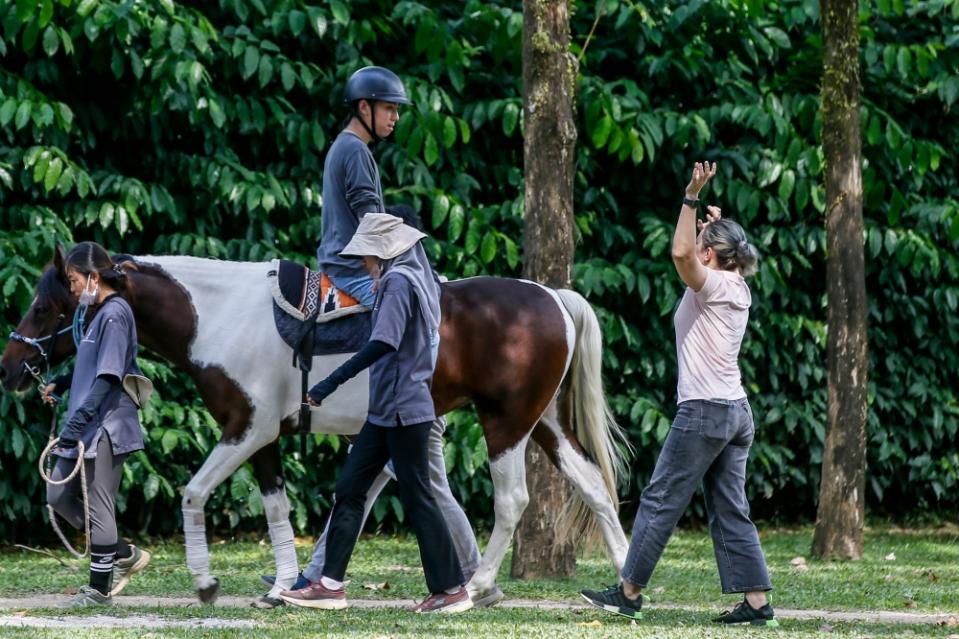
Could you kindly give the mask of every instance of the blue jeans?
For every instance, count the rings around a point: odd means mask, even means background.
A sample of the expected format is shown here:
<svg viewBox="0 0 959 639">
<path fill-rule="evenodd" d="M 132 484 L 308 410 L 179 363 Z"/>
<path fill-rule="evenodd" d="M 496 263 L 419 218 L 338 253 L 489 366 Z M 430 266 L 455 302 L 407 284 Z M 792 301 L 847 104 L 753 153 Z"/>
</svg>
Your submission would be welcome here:
<svg viewBox="0 0 959 639">
<path fill-rule="evenodd" d="M 334 285 L 339 289 L 354 297 L 359 303 L 371 310 L 374 308 L 376 295 L 373 289 L 373 281 L 372 276 L 341 277 L 330 278 Z"/>
<path fill-rule="evenodd" d="M 643 491 L 622 576 L 624 580 L 645 588 L 675 526 L 690 502 L 698 486 L 703 485 L 711 535 L 723 594 L 772 590 L 756 527 L 749 517 L 749 508 L 744 489 L 746 461 L 754 436 L 753 416 L 748 401 L 744 398 L 740 400 L 690 400 L 681 404 L 658 459 L 649 486 Z"/>
</svg>

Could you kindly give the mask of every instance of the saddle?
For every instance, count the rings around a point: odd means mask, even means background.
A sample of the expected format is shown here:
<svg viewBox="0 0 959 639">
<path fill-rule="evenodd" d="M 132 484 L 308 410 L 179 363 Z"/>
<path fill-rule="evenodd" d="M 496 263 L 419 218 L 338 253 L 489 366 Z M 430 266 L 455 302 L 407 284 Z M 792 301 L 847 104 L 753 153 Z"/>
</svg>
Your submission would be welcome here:
<svg viewBox="0 0 959 639">
<path fill-rule="evenodd" d="M 293 349 L 293 365 L 305 372 L 311 371 L 313 356 L 356 352 L 368 342 L 371 332 L 371 312 L 354 298 L 336 288 L 327 275 L 291 261 L 274 259 L 267 275 L 273 299 L 273 311 L 276 328 L 283 341 Z"/>
</svg>

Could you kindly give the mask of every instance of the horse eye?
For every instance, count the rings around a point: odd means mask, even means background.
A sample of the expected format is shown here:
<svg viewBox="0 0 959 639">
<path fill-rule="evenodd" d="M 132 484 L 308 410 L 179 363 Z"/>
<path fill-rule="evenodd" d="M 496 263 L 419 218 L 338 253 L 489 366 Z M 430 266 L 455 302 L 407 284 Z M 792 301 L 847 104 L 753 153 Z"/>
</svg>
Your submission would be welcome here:
<svg viewBox="0 0 959 639">
<path fill-rule="evenodd" d="M 39 317 L 42 317 L 48 314 L 49 310 L 46 306 L 35 306 L 34 309 L 35 314 Z"/>
</svg>

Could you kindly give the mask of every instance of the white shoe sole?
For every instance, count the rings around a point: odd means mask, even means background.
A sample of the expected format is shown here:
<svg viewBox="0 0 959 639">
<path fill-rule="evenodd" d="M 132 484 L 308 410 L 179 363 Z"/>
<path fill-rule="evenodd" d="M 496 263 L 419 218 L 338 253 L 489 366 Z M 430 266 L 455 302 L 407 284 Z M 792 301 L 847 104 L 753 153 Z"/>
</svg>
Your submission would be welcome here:
<svg viewBox="0 0 959 639">
<path fill-rule="evenodd" d="M 150 562 L 152 555 L 146 550 L 140 549 L 141 555 L 140 559 L 136 562 L 121 580 L 114 585 L 110 592 L 110 596 L 116 596 L 124 589 L 129 582 L 131 577 L 135 574 L 143 570 Z"/>
<path fill-rule="evenodd" d="M 294 606 L 326 610 L 341 610 L 347 608 L 348 604 L 346 600 L 322 599 L 309 600 L 307 599 L 301 599 L 285 596 L 281 594 L 280 599 L 289 604 Z"/>
<path fill-rule="evenodd" d="M 428 611 L 413 610 L 417 614 L 454 614 L 468 611 L 474 607 L 472 600 L 466 599 L 463 601 L 439 609 Z"/>
</svg>

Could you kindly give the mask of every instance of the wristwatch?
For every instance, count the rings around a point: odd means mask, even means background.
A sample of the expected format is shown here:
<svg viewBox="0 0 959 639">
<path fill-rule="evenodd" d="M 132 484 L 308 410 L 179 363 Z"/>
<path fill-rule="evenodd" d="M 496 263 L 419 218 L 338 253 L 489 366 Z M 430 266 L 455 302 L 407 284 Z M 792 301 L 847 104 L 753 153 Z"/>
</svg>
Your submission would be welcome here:
<svg viewBox="0 0 959 639">
<path fill-rule="evenodd" d="M 699 200 L 694 198 L 684 197 L 683 200 L 683 204 L 692 208 L 696 209 L 699 203 Z"/>
</svg>

